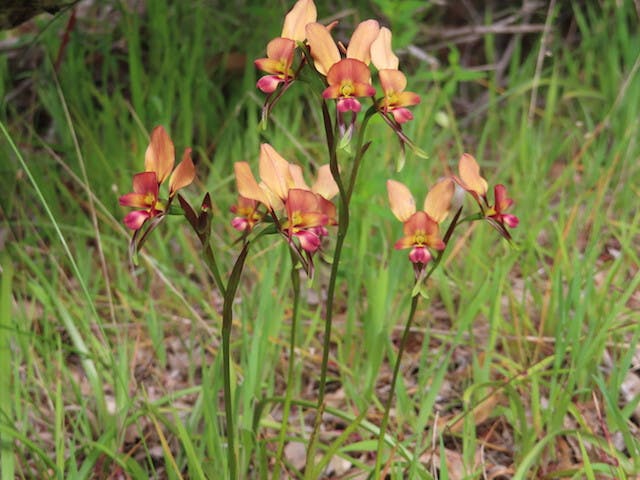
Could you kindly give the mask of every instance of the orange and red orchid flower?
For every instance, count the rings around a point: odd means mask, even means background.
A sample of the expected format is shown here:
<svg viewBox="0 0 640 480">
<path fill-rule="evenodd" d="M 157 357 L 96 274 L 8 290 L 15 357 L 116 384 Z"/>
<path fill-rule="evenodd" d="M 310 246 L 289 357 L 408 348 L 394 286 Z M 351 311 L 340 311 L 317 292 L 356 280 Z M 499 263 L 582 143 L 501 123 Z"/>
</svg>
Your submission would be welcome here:
<svg viewBox="0 0 640 480">
<path fill-rule="evenodd" d="M 321 244 L 321 238 L 326 230 L 321 230 L 327 225 L 329 220 L 327 215 L 321 211 L 319 196 L 309 190 L 294 188 L 289 190 L 285 205 L 287 215 L 287 219 L 281 226 L 282 230 L 291 240 L 295 237 L 299 240 L 301 248 L 309 253 L 313 253 L 318 250 Z"/>
<path fill-rule="evenodd" d="M 371 46 L 371 56 L 372 62 L 378 70 L 378 75 L 384 95 L 384 97 L 378 101 L 378 107 L 383 114 L 391 113 L 397 123 L 401 124 L 413 119 L 413 115 L 406 107 L 415 105 L 420 103 L 420 96 L 412 92 L 406 92 L 407 81 L 405 75 L 398 70 L 398 58 L 393 52 L 391 46 L 392 35 L 390 30 L 385 27 L 382 27 L 376 39 Z"/>
<path fill-rule="evenodd" d="M 281 36 L 271 40 L 267 46 L 267 57 L 255 60 L 255 67 L 269 75 L 263 76 L 257 83 L 257 87 L 265 93 L 273 93 L 281 83 L 289 83 L 294 79 L 294 73 L 292 67 L 296 43 L 304 41 L 305 37 L 305 26 L 309 23 L 316 22 L 317 12 L 313 0 L 299 0 L 285 17 Z"/>
<path fill-rule="evenodd" d="M 480 169 L 476 159 L 471 155 L 465 152 L 460 159 L 458 168 L 460 176 L 454 177 L 455 181 L 465 190 L 471 194 L 479 205 L 482 212 L 485 217 L 505 238 L 510 239 L 510 236 L 505 227 L 515 228 L 519 223 L 518 217 L 504 212 L 513 204 L 513 200 L 507 196 L 506 186 L 499 184 L 494 187 L 494 205 L 490 205 L 487 198 L 488 184 L 486 180 L 480 175 Z"/>
<path fill-rule="evenodd" d="M 392 179 L 387 181 L 388 197 L 392 212 L 403 224 L 404 237 L 397 241 L 394 246 L 395 249 L 401 249 L 412 248 L 408 259 L 421 270 L 433 257 L 429 249 L 442 250 L 446 247 L 439 233 L 439 224 L 448 216 L 455 188 L 451 179 L 444 179 L 436 184 L 429 192 L 425 199 L 422 211 L 416 211 L 415 199 L 405 185 Z"/>
<path fill-rule="evenodd" d="M 330 199 L 338 193 L 338 188 L 332 176 L 328 164 L 319 167 L 317 179 L 310 189 L 305 181 L 300 166 L 287 162 L 270 144 L 262 144 L 259 161 L 260 183 L 255 179 L 247 162 L 236 162 L 234 168 L 240 200 L 234 211 L 240 215 L 234 219 L 232 225 L 239 230 L 253 227 L 252 219 L 258 221 L 256 210 L 259 203 L 264 204 L 277 221 L 277 211 L 285 209 L 287 218 L 279 228 L 290 238 L 297 237 L 303 249 L 310 253 L 314 252 L 319 247 L 321 238 L 327 235 L 326 225 L 336 225 L 336 208 Z"/>
<path fill-rule="evenodd" d="M 150 143 L 145 153 L 145 172 L 134 175 L 133 182 L 133 192 L 123 195 L 119 199 L 120 205 L 143 209 L 131 212 L 125 217 L 124 222 L 127 227 L 133 230 L 139 230 L 146 220 L 164 214 L 172 200 L 178 190 L 191 184 L 195 177 L 195 169 L 191 156 L 191 148 L 185 148 L 182 160 L 174 170 L 175 156 L 175 150 L 174 145 L 163 126 L 158 126 L 152 131 Z M 159 187 L 169 177 L 169 197 L 166 204 L 159 199 Z"/>
<path fill-rule="evenodd" d="M 368 66 L 371 60 L 370 51 L 371 45 L 379 33 L 380 28 L 378 22 L 374 20 L 367 20 L 359 24 L 352 36 L 346 51 L 346 59 L 341 59 L 340 51 L 331 36 L 328 28 L 319 23 L 311 23 L 306 26 L 307 40 L 310 47 L 315 66 L 319 73 L 326 76 L 328 87 L 321 93 L 324 99 L 336 99 L 338 111 L 342 113 L 347 111 L 360 112 L 361 106 L 357 98 L 375 95 L 375 89 L 371 84 L 371 74 Z"/>
<path fill-rule="evenodd" d="M 243 197 L 243 196 L 239 194 L 237 203 L 230 207 L 230 211 L 237 215 L 232 220 L 231 225 L 237 230 L 243 232 L 250 232 L 257 223 L 259 223 L 263 216 L 258 210 L 259 204 L 257 201 Z"/>
</svg>

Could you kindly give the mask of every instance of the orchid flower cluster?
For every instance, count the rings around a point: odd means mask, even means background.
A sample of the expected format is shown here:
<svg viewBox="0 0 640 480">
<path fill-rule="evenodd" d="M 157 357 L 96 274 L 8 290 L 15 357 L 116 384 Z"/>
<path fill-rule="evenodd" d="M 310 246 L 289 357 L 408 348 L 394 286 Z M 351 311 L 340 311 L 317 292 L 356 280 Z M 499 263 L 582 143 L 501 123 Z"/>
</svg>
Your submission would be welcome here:
<svg viewBox="0 0 640 480">
<path fill-rule="evenodd" d="M 237 461 L 230 368 L 231 332 L 234 300 L 250 244 L 265 234 L 279 234 L 292 251 L 293 313 L 289 373 L 293 371 L 295 332 L 299 287 L 296 269 L 300 264 L 309 277 L 313 274 L 313 256 L 322 249 L 330 227 L 337 227 L 326 299 L 324 341 L 315 425 L 308 445 L 307 462 L 313 464 L 315 447 L 322 415 L 330 346 L 333 305 L 343 243 L 349 226 L 349 205 L 359 168 L 370 143 L 363 140 L 369 118 L 378 113 L 398 136 L 402 148 L 406 144 L 415 147 L 402 131 L 402 125 L 414 118 L 409 108 L 420 103 L 420 95 L 406 90 L 407 80 L 391 47 L 392 32 L 374 20 L 366 20 L 357 25 L 347 46 L 333 40 L 332 32 L 337 22 L 326 25 L 317 22 L 317 12 L 313 0 L 299 0 L 285 18 L 281 34 L 267 44 L 267 57 L 255 60 L 255 67 L 267 74 L 257 81 L 257 88 L 267 94 L 263 111 L 264 116 L 294 83 L 309 80 L 300 73 L 308 68 L 324 85 L 321 94 L 314 94 L 322 109 L 329 162 L 315 169 L 316 177 L 310 186 L 305 180 L 302 167 L 288 161 L 268 143 L 261 144 L 258 162 L 259 180 L 255 177 L 248 161 L 234 163 L 237 199 L 230 209 L 233 214 L 230 225 L 241 234 L 242 248 L 226 281 L 220 273 L 215 257 L 217 249 L 211 243 L 211 197 L 207 192 L 198 213 L 177 191 L 193 182 L 196 175 L 190 148 L 185 149 L 181 163 L 174 169 L 175 146 L 162 126 L 154 128 L 145 156 L 145 171 L 133 177 L 133 192 L 119 197 L 120 204 L 137 209 L 125 216 L 124 224 L 133 231 L 132 246 L 139 248 L 146 237 L 167 214 L 180 211 L 171 204 L 176 196 L 184 215 L 202 243 L 204 258 L 224 299 L 222 333 L 225 410 L 228 436 L 228 462 L 230 478 L 234 478 Z M 420 211 L 407 186 L 395 180 L 387 180 L 388 200 L 393 214 L 403 225 L 403 235 L 394 245 L 395 249 L 409 249 L 409 259 L 414 269 L 416 286 L 423 284 L 437 266 L 455 228 L 466 221 L 487 220 L 506 240 L 512 240 L 508 229 L 518 226 L 519 218 L 507 212 L 513 203 L 502 184 L 494 186 L 493 203 L 488 198 L 489 187 L 473 155 L 465 154 L 459 159 L 458 174 L 439 180 L 427 194 Z M 381 461 L 383 442 L 401 357 L 419 297 L 412 293 L 412 308 L 398 352 L 391 389 L 380 431 L 377 463 Z M 478 213 L 460 219 L 462 207 L 454 207 L 458 193 L 467 192 L 478 205 Z M 355 148 L 339 152 L 336 132 L 349 133 L 358 129 Z M 292 401 L 288 384 L 276 465 L 283 452 L 287 415 Z M 358 116 L 367 98 L 370 103 L 363 120 L 358 123 Z M 376 69 L 380 91 L 373 85 L 371 65 Z M 455 209 L 455 213 L 444 234 L 440 227 Z M 168 196 L 160 196 L 161 185 L 169 179 Z M 339 156 L 349 156 L 349 161 L 339 160 Z M 327 107 L 336 104 L 333 114 Z M 340 201 L 336 204 L 332 201 L 337 195 Z M 137 242 L 139 232 L 145 232 Z"/>
<path fill-rule="evenodd" d="M 420 103 L 420 97 L 416 93 L 405 91 L 407 84 L 406 76 L 398 69 L 399 61 L 391 48 L 392 34 L 388 28 L 379 26 L 378 21 L 370 19 L 362 22 L 355 28 L 347 47 L 332 40 L 331 31 L 338 22 L 333 22 L 326 26 L 316 21 L 317 13 L 313 0 L 299 0 L 286 16 L 280 37 L 271 40 L 267 46 L 267 57 L 255 61 L 256 67 L 267 74 L 258 81 L 257 86 L 263 92 L 276 95 L 269 98 L 264 106 L 267 111 L 298 77 L 308 58 L 304 53 L 310 53 L 316 71 L 323 78 L 326 85 L 322 95 L 323 99 L 335 99 L 340 115 L 348 112 L 359 113 L 362 107 L 359 99 L 369 97 L 374 100 L 375 107 L 395 129 L 399 129 L 400 125 L 414 118 L 408 107 Z M 377 69 L 382 96 L 376 98 L 377 89 L 372 85 L 371 64 Z M 304 50 L 296 65 L 296 51 L 299 47 Z"/>
<path fill-rule="evenodd" d="M 449 215 L 457 186 L 470 194 L 479 206 L 480 212 L 474 219 L 479 218 L 486 219 L 506 240 L 512 240 L 507 228 L 515 228 L 520 221 L 515 215 L 504 212 L 513 204 L 513 200 L 507 197 L 506 187 L 500 183 L 494 187 L 494 204 L 490 205 L 487 197 L 488 185 L 486 180 L 480 175 L 478 163 L 472 155 L 465 153 L 460 158 L 458 168 L 459 174 L 440 180 L 428 193 L 425 199 L 422 211 L 416 211 L 415 200 L 407 187 L 401 183 L 393 180 L 388 180 L 387 189 L 389 202 L 393 215 L 403 223 L 404 236 L 393 245 L 395 249 L 410 249 L 409 258 L 413 264 L 417 277 L 434 257 L 432 251 L 443 251 L 446 245 L 440 234 L 440 225 Z M 457 226 L 454 222 L 450 231 Z"/>
<path fill-rule="evenodd" d="M 316 180 L 310 188 L 304 180 L 302 169 L 299 165 L 289 163 L 270 145 L 265 143 L 261 147 L 259 161 L 260 184 L 255 178 L 248 162 L 236 162 L 234 166 L 236 181 L 239 194 L 237 203 L 230 208 L 237 216 L 231 221 L 234 228 L 248 235 L 267 215 L 301 258 L 305 254 L 307 271 L 310 272 L 312 267 L 312 255 L 320 248 L 322 238 L 328 236 L 327 226 L 336 225 L 336 207 L 330 200 L 338 193 L 338 189 L 327 164 L 318 169 Z"/>
</svg>

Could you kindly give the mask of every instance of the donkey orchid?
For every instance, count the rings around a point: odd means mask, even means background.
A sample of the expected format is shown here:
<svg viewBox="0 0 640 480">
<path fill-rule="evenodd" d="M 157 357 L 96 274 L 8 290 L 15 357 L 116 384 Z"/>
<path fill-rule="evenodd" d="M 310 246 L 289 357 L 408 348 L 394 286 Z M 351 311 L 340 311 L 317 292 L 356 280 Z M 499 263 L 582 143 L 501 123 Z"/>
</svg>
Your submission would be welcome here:
<svg viewBox="0 0 640 480">
<path fill-rule="evenodd" d="M 299 166 L 288 162 L 269 144 L 262 144 L 259 161 L 260 183 L 254 177 L 247 162 L 237 162 L 234 167 L 240 199 L 237 205 L 231 210 L 240 215 L 231 222 L 235 229 L 242 230 L 252 228 L 259 219 L 256 211 L 258 204 L 262 203 L 279 223 L 277 212 L 284 209 L 287 217 L 280 226 L 281 231 L 290 238 L 296 237 L 305 251 L 312 253 L 319 248 L 321 238 L 327 235 L 326 225 L 336 225 L 336 207 L 330 200 L 338 193 L 338 188 L 333 179 L 328 164 L 319 167 L 317 179 L 310 189 L 306 183 Z"/>
<path fill-rule="evenodd" d="M 429 249 L 442 250 L 446 247 L 439 233 L 439 225 L 448 215 L 455 188 L 451 179 L 446 179 L 439 182 L 430 190 L 425 199 L 422 211 L 416 211 L 415 199 L 405 185 L 392 179 L 387 181 L 388 197 L 392 212 L 403 224 L 404 237 L 397 241 L 393 248 L 400 249 L 412 248 L 408 258 L 420 270 L 433 258 Z"/>
<path fill-rule="evenodd" d="M 306 26 L 307 39 L 316 68 L 319 73 L 326 76 L 328 86 L 322 93 L 324 99 L 336 99 L 338 111 L 342 113 L 347 111 L 360 112 L 361 106 L 357 98 L 375 95 L 375 89 L 371 84 L 371 74 L 368 66 L 371 60 L 370 55 L 371 45 L 377 36 L 380 28 L 378 22 L 374 20 L 367 20 L 359 24 L 352 36 L 346 51 L 346 59 L 341 59 L 340 51 L 331 36 L 327 27 L 318 23 L 311 23 Z"/>
<path fill-rule="evenodd" d="M 239 194 L 237 203 L 230 207 L 230 211 L 236 215 L 231 222 L 232 226 L 237 230 L 243 232 L 245 231 L 250 232 L 253 228 L 262 218 L 262 214 L 258 211 L 259 203 L 254 200 L 246 198 Z"/>
<path fill-rule="evenodd" d="M 128 213 L 124 220 L 125 225 L 132 230 L 139 230 L 147 219 L 164 214 L 172 200 L 178 190 L 191 184 L 195 177 L 195 168 L 191 158 L 191 148 L 186 148 L 181 161 L 174 170 L 175 150 L 174 145 L 163 126 L 158 126 L 152 131 L 150 143 L 145 153 L 145 172 L 134 175 L 133 180 L 133 192 L 124 195 L 119 198 L 120 205 L 142 209 Z M 159 200 L 159 193 L 160 185 L 169 177 L 169 198 L 166 203 Z"/>
<path fill-rule="evenodd" d="M 255 66 L 260 70 L 268 74 L 259 79 L 256 86 L 265 93 L 273 93 L 281 83 L 289 83 L 294 79 L 294 73 L 292 67 L 296 43 L 304 41 L 305 37 L 305 26 L 309 23 L 316 22 L 317 12 L 313 0 L 299 0 L 286 16 L 280 37 L 271 40 L 267 46 L 267 57 L 255 60 Z"/>
<path fill-rule="evenodd" d="M 510 235 L 504 226 L 515 228 L 519 222 L 518 216 L 504 212 L 513 204 L 513 200 L 507 196 L 506 186 L 499 184 L 494 187 L 494 205 L 490 205 L 487 198 L 488 184 L 486 180 L 480 175 L 480 169 L 476 159 L 471 155 L 465 152 L 460 159 L 458 168 L 459 172 L 459 176 L 453 178 L 461 187 L 472 195 L 478 204 L 484 216 L 506 239 L 510 239 Z"/>
<path fill-rule="evenodd" d="M 321 211 L 318 196 L 312 192 L 308 190 L 294 188 L 289 191 L 285 204 L 287 215 L 287 219 L 282 225 L 282 231 L 291 239 L 296 238 L 300 241 L 300 245 L 302 249 L 309 253 L 313 253 L 320 247 L 322 234 L 322 230 L 329 220 L 327 215 Z"/>
<path fill-rule="evenodd" d="M 415 93 L 405 91 L 407 83 L 405 75 L 398 70 L 398 59 L 393 52 L 391 48 L 391 31 L 385 27 L 382 27 L 376 39 L 371 46 L 371 56 L 372 62 L 378 70 L 378 75 L 384 96 L 378 103 L 378 107 L 383 114 L 391 113 L 397 123 L 401 124 L 413 119 L 413 115 L 406 107 L 415 105 L 420 103 L 420 96 Z"/>
</svg>

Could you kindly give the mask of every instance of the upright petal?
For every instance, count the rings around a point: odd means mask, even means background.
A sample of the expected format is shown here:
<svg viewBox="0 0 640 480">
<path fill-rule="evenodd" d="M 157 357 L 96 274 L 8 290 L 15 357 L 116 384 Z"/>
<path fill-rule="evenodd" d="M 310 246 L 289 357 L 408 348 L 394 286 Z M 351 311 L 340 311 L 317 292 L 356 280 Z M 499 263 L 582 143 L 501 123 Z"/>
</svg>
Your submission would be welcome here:
<svg viewBox="0 0 640 480">
<path fill-rule="evenodd" d="M 186 148 L 181 161 L 171 175 L 169 183 L 170 191 L 170 198 L 174 195 L 176 191 L 191 184 L 195 178 L 196 173 L 194 164 L 191 158 L 191 148 Z"/>
<path fill-rule="evenodd" d="M 294 6 L 285 17 L 281 37 L 288 38 L 297 41 L 303 41 L 306 37 L 306 33 L 305 29 L 306 25 L 316 21 L 317 15 L 316 7 L 313 0 L 298 0 Z"/>
<path fill-rule="evenodd" d="M 378 73 L 381 87 L 386 95 L 396 94 L 404 91 L 407 85 L 407 81 L 405 75 L 398 70 L 386 69 L 381 69 Z"/>
<path fill-rule="evenodd" d="M 428 193 L 425 199 L 423 209 L 430 217 L 438 223 L 441 223 L 447 216 L 449 212 L 455 190 L 455 185 L 451 178 L 447 178 L 438 182 Z"/>
<path fill-rule="evenodd" d="M 259 163 L 259 171 L 262 182 L 277 196 L 283 200 L 287 198 L 288 190 L 293 186 L 294 182 L 293 178 L 289 169 L 289 163 L 269 144 L 266 143 L 261 145 L 261 149 Z"/>
<path fill-rule="evenodd" d="M 331 67 L 340 60 L 340 52 L 329 31 L 325 26 L 319 23 L 311 23 L 306 26 L 306 31 L 307 41 L 310 47 L 312 56 L 314 60 L 315 67 L 321 74 L 326 75 Z"/>
<path fill-rule="evenodd" d="M 396 218 L 402 222 L 406 222 L 416 211 L 415 200 L 408 188 L 402 183 L 392 180 L 387 180 L 387 186 L 388 196 L 391 209 Z"/>
<path fill-rule="evenodd" d="M 234 165 L 234 169 L 238 193 L 243 197 L 257 201 L 262 203 L 271 209 L 271 204 L 261 187 L 258 184 L 247 162 L 236 162 Z"/>
<path fill-rule="evenodd" d="M 398 57 L 392 52 L 392 35 L 390 30 L 385 27 L 381 27 L 378 35 L 371 45 L 371 61 L 378 70 L 386 69 L 397 70 L 399 63 Z"/>
<path fill-rule="evenodd" d="M 302 169 L 299 165 L 289 163 L 289 170 L 293 180 L 293 188 L 301 189 L 306 190 L 310 190 L 304 179 Z"/>
<path fill-rule="evenodd" d="M 347 58 L 351 58 L 359 60 L 363 62 L 368 66 L 371 61 L 371 46 L 378 35 L 380 30 L 379 23 L 375 20 L 367 20 L 360 23 L 356 28 L 350 40 L 347 50 Z"/>
<path fill-rule="evenodd" d="M 460 159 L 458 169 L 463 188 L 465 188 L 475 193 L 480 196 L 484 197 L 487 193 L 488 185 L 485 179 L 479 175 L 480 168 L 476 160 L 472 155 L 465 152 Z"/>
<path fill-rule="evenodd" d="M 312 185 L 311 190 L 326 199 L 329 200 L 335 196 L 339 191 L 338 185 L 336 183 L 330 170 L 330 166 L 326 164 L 318 168 L 316 182 Z"/>
<path fill-rule="evenodd" d="M 156 126 L 152 132 L 150 143 L 145 153 L 145 170 L 148 172 L 156 172 L 158 184 L 163 183 L 172 171 L 175 160 L 175 152 L 174 145 L 163 126 Z"/>
</svg>

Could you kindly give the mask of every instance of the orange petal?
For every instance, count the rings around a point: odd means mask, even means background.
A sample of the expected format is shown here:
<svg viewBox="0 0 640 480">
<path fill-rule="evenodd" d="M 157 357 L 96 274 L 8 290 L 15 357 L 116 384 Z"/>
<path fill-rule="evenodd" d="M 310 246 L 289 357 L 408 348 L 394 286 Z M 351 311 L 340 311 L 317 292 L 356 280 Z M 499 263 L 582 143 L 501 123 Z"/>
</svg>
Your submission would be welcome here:
<svg viewBox="0 0 640 480">
<path fill-rule="evenodd" d="M 382 69 L 378 73 L 380 84 L 385 94 L 391 94 L 396 93 L 403 92 L 406 87 L 407 83 L 406 77 L 403 73 L 398 70 Z"/>
<path fill-rule="evenodd" d="M 387 69 L 397 70 L 399 63 L 398 57 L 393 52 L 391 46 L 392 35 L 390 30 L 385 27 L 381 27 L 378 35 L 371 45 L 371 61 L 378 70 Z"/>
<path fill-rule="evenodd" d="M 312 213 L 324 216 L 326 221 L 326 215 L 321 213 L 317 196 L 311 191 L 299 189 L 292 189 L 288 192 L 288 196 L 285 203 L 286 208 L 289 219 L 291 220 L 295 213 L 302 214 L 310 214 Z M 297 226 L 318 226 L 316 225 L 308 225 L 304 223 Z M 316 219 L 310 216 L 309 219 Z"/>
<path fill-rule="evenodd" d="M 261 58 L 255 60 L 254 64 L 257 69 L 266 73 L 273 74 L 282 74 L 282 65 L 279 61 L 269 58 Z"/>
<path fill-rule="evenodd" d="M 388 180 L 387 185 L 388 197 L 391 209 L 396 218 L 402 222 L 407 221 L 416 211 L 415 200 L 408 188 L 402 183 L 392 180 Z"/>
<path fill-rule="evenodd" d="M 378 35 L 380 30 L 379 23 L 375 20 L 366 20 L 359 24 L 352 35 L 347 50 L 347 58 L 351 58 L 359 60 L 369 65 L 371 58 L 371 45 Z"/>
<path fill-rule="evenodd" d="M 145 153 L 145 170 L 148 172 L 156 172 L 158 184 L 163 183 L 172 171 L 175 160 L 175 152 L 174 145 L 163 126 L 158 126 L 152 131 L 150 143 Z"/>
<path fill-rule="evenodd" d="M 262 189 L 258 184 L 247 162 L 237 162 L 233 164 L 238 192 L 243 197 L 261 202 L 269 208 L 271 208 L 271 205 Z"/>
<path fill-rule="evenodd" d="M 447 216 L 451 208 L 451 204 L 455 190 L 454 182 L 449 177 L 438 182 L 428 193 L 425 199 L 423 209 L 430 217 L 438 223 L 441 223 Z"/>
<path fill-rule="evenodd" d="M 343 82 L 348 81 L 354 84 L 358 83 L 363 84 L 370 84 L 371 74 L 369 69 L 366 64 L 359 60 L 346 58 L 333 65 L 327 74 L 327 81 L 330 86 L 341 84 Z"/>
<path fill-rule="evenodd" d="M 293 178 L 289 169 L 289 163 L 270 145 L 265 143 L 261 145 L 259 164 L 259 171 L 262 182 L 278 197 L 283 200 L 287 197 L 287 193 L 294 183 Z"/>
<path fill-rule="evenodd" d="M 285 17 L 281 37 L 287 38 L 296 41 L 303 41 L 306 36 L 305 28 L 307 24 L 315 22 L 317 17 L 317 11 L 313 0 L 298 0 L 294 6 Z"/>
<path fill-rule="evenodd" d="M 479 173 L 479 166 L 476 160 L 472 155 L 465 153 L 460 159 L 458 168 L 460 177 L 463 183 L 463 187 L 481 196 L 486 196 L 488 185 L 486 181 Z"/>
<path fill-rule="evenodd" d="M 302 169 L 299 165 L 289 164 L 289 171 L 292 177 L 293 181 L 293 188 L 301 189 L 305 190 L 309 190 L 309 188 L 305 181 L 303 176 Z"/>
<path fill-rule="evenodd" d="M 293 40 L 286 38 L 275 38 L 268 43 L 267 48 L 267 56 L 269 59 L 273 59 L 279 62 L 283 62 L 286 66 L 287 70 L 293 61 L 294 52 L 296 44 Z"/>
<path fill-rule="evenodd" d="M 311 23 L 306 26 L 306 31 L 307 41 L 311 50 L 311 54 L 314 59 L 315 68 L 325 76 L 331 67 L 341 59 L 338 48 L 330 34 L 328 28 L 319 23 Z"/>
<path fill-rule="evenodd" d="M 437 224 L 432 220 L 429 217 L 424 211 L 418 211 L 412 215 L 404 222 L 403 231 L 406 236 L 415 235 L 419 233 L 425 236 L 433 233 L 433 226 L 435 226 L 437 233 Z"/>
<path fill-rule="evenodd" d="M 416 105 L 420 103 L 421 99 L 419 95 L 413 92 L 401 92 L 397 97 L 397 101 L 396 105 L 404 107 L 409 106 Z"/>
<path fill-rule="evenodd" d="M 317 172 L 317 179 L 310 189 L 315 193 L 320 195 L 325 199 L 329 200 L 335 196 L 339 191 L 338 185 L 336 183 L 330 170 L 330 166 L 326 164 L 320 167 Z"/>
<path fill-rule="evenodd" d="M 195 167 L 191 158 L 191 148 L 186 148 L 181 161 L 171 175 L 169 184 L 170 186 L 170 197 L 173 196 L 176 191 L 187 186 L 193 182 L 196 174 Z"/>
</svg>

